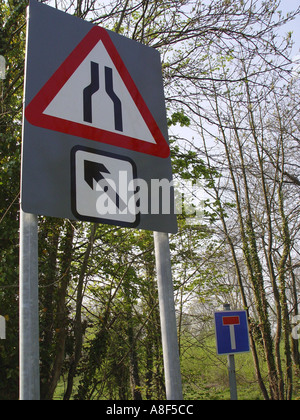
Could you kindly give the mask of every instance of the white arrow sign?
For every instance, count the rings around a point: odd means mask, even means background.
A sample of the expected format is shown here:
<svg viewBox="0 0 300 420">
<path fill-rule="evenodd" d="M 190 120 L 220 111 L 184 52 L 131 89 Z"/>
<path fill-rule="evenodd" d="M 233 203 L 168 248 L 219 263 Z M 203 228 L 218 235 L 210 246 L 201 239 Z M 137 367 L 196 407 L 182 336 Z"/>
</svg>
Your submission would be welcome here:
<svg viewBox="0 0 300 420">
<path fill-rule="evenodd" d="M 72 204 L 74 214 L 80 219 L 82 216 L 89 217 L 92 222 L 99 218 L 108 223 L 116 220 L 121 226 L 134 226 L 138 221 L 138 216 L 136 210 L 131 208 L 134 194 L 133 187 L 132 191 L 128 191 L 128 185 L 133 183 L 136 171 L 134 162 L 123 156 L 98 151 L 79 147 L 75 147 L 72 152 Z"/>
</svg>

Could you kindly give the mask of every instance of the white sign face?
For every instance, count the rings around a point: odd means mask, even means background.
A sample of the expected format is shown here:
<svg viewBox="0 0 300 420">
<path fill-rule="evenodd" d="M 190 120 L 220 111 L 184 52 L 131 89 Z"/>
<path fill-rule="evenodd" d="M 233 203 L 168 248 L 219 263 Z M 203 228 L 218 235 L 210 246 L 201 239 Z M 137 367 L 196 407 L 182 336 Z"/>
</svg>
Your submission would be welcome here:
<svg viewBox="0 0 300 420">
<path fill-rule="evenodd" d="M 136 212 L 134 194 L 135 186 L 134 181 L 136 177 L 136 170 L 134 162 L 126 157 L 82 147 L 75 147 L 72 152 L 72 203 L 73 211 L 79 219 L 99 222 L 99 218 L 104 222 L 118 222 L 119 226 L 134 227 L 139 221 L 139 216 Z"/>
<path fill-rule="evenodd" d="M 4 317 L 2 316 L 0 316 L 0 339 L 6 339 L 6 321 Z"/>
</svg>

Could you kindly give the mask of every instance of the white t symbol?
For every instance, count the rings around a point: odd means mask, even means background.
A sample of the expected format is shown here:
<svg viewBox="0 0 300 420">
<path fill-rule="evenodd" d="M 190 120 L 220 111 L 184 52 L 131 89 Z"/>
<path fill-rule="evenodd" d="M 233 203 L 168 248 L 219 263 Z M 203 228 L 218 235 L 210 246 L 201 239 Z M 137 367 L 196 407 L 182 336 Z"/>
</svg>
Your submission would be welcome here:
<svg viewBox="0 0 300 420">
<path fill-rule="evenodd" d="M 236 350 L 236 345 L 235 330 L 234 326 L 236 325 L 240 325 L 240 320 L 239 316 L 223 316 L 222 319 L 223 326 L 229 326 L 230 333 L 231 347 L 232 350 Z"/>
</svg>

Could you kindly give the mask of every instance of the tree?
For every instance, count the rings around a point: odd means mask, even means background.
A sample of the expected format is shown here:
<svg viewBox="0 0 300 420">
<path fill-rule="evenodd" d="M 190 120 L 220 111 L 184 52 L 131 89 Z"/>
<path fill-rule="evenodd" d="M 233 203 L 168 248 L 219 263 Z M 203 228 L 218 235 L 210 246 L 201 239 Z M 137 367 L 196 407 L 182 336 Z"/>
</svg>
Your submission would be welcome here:
<svg viewBox="0 0 300 420">
<path fill-rule="evenodd" d="M 217 225 L 221 235 L 227 240 L 235 266 L 243 305 L 248 311 L 249 319 L 257 320 L 268 368 L 269 391 L 264 383 L 260 371 L 255 341 L 252 336 L 257 330 L 256 326 L 250 331 L 253 355 L 259 383 L 265 398 L 280 399 L 290 399 L 292 395 L 292 361 L 290 327 L 290 311 L 294 310 L 297 292 L 290 282 L 290 276 L 292 243 L 290 234 L 291 228 L 290 221 L 296 217 L 297 209 L 290 200 L 290 191 L 286 188 L 285 167 L 294 164 L 287 160 L 288 143 L 292 138 L 289 131 L 284 128 L 284 115 L 280 104 L 287 102 L 290 90 L 282 84 L 291 80 L 291 65 L 274 41 L 271 45 L 268 39 L 265 45 L 261 44 L 259 56 L 252 49 L 250 44 L 239 45 L 226 56 L 223 51 L 208 61 L 209 88 L 200 86 L 195 82 L 195 98 L 191 104 L 196 110 L 199 120 L 194 123 L 198 126 L 203 146 L 196 148 L 199 152 L 203 150 L 209 166 L 217 169 L 223 175 L 217 184 L 212 178 L 213 189 L 208 190 L 214 198 L 211 212 L 207 214 Z M 250 301 L 246 294 L 246 286 L 251 288 Z M 298 230 L 294 232 L 293 243 L 297 242 Z M 199 107 L 200 100 L 205 100 L 206 107 Z M 294 296 L 294 302 L 290 306 L 289 297 Z M 281 345 L 284 340 L 284 358 Z M 246 279 L 242 274 L 246 269 L 247 274 Z M 242 251 L 243 261 L 239 259 Z M 272 332 L 276 330 L 274 338 Z"/>
</svg>

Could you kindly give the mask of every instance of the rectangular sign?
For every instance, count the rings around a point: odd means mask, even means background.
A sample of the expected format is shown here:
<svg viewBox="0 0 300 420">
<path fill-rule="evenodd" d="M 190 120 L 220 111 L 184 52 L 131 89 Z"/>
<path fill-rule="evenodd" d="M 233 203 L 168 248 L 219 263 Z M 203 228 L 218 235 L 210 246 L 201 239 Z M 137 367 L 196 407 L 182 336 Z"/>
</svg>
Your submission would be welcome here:
<svg viewBox="0 0 300 420">
<path fill-rule="evenodd" d="M 239 353 L 248 352 L 250 351 L 249 338 L 249 332 L 248 328 L 247 315 L 246 311 L 240 311 L 227 311 L 215 312 L 214 316 L 215 322 L 215 328 L 217 352 L 220 355 L 232 354 Z"/>
<path fill-rule="evenodd" d="M 130 227 L 135 227 L 139 225 L 140 215 L 137 207 L 135 204 L 134 192 L 135 188 L 134 182 L 136 178 L 136 164 L 130 159 L 123 156 L 86 148 L 76 147 L 72 151 L 72 210 L 79 220 L 82 217 L 91 222 L 100 222 L 99 215 L 101 215 L 102 223 L 117 222 L 119 226 Z"/>
<path fill-rule="evenodd" d="M 23 129 L 21 203 L 23 211 L 34 214 L 110 224 L 135 228 L 173 233 L 177 233 L 177 218 L 175 213 L 174 194 L 161 64 L 159 52 L 146 46 L 36 1 L 30 0 L 26 58 L 25 99 Z M 169 199 L 169 205 L 163 205 L 163 201 Z M 152 185 L 160 185 L 157 190 Z"/>
</svg>

